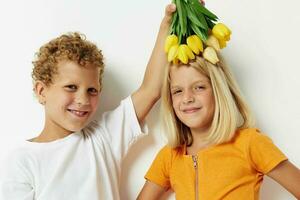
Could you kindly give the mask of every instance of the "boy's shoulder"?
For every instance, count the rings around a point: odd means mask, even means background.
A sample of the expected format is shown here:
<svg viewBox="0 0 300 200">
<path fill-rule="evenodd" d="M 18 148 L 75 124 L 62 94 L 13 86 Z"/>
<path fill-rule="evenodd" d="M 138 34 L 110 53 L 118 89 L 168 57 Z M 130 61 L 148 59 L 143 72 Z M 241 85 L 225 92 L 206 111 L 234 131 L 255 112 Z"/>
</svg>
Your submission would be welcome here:
<svg viewBox="0 0 300 200">
<path fill-rule="evenodd" d="M 8 161 L 14 162 L 15 161 L 25 161 L 23 160 L 28 159 L 32 156 L 29 156 L 33 153 L 34 149 L 27 143 L 29 141 L 21 141 L 23 142 L 18 142 L 18 144 L 7 154 L 6 159 Z"/>
<path fill-rule="evenodd" d="M 3 160 L 3 164 L 1 167 L 1 172 L 2 170 L 1 177 L 5 175 L 6 174 L 17 173 L 21 170 L 22 171 L 26 170 L 29 166 L 32 166 L 28 163 L 32 163 L 32 149 L 31 149 L 26 145 L 24 145 L 24 143 L 19 144 L 18 142 L 18 146 L 17 146 L 12 149 L 5 155 Z"/>
</svg>

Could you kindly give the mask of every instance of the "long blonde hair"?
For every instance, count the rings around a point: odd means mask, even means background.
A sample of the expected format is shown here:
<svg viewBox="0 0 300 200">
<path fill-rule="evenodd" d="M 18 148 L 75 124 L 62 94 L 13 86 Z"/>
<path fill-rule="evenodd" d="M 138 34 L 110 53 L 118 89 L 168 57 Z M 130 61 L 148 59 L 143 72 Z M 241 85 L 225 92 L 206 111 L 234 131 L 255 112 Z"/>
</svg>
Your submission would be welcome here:
<svg viewBox="0 0 300 200">
<path fill-rule="evenodd" d="M 214 65 L 204 59 L 204 58 L 197 56 L 195 60 L 189 62 L 186 66 L 194 68 L 204 75 L 210 80 L 215 100 L 215 110 L 213 119 L 210 128 L 209 133 L 206 138 L 205 141 L 210 144 L 218 144 L 230 141 L 233 137 L 237 129 L 242 128 L 249 128 L 254 126 L 254 119 L 247 104 L 242 96 L 238 86 L 229 68 L 225 65 L 223 60 Z M 189 146 L 193 143 L 193 140 L 190 129 L 177 118 L 172 106 L 172 99 L 170 89 L 170 71 L 172 67 L 179 67 L 182 65 L 174 65 L 170 64 L 166 69 L 162 89 L 162 96 L 161 115 L 162 115 L 164 131 L 168 140 L 168 144 L 174 148 L 185 144 Z M 221 58 L 220 54 L 218 58 Z"/>
</svg>

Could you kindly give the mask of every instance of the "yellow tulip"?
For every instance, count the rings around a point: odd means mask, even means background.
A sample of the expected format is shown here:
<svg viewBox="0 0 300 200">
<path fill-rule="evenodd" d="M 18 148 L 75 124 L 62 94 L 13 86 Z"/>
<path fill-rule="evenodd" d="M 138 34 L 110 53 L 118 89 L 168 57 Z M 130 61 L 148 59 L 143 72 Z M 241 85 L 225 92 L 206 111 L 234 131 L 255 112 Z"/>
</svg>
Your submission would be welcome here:
<svg viewBox="0 0 300 200">
<path fill-rule="evenodd" d="M 212 30 L 213 35 L 220 40 L 227 41 L 231 40 L 230 39 L 231 32 L 229 28 L 225 25 L 221 23 L 219 23 L 215 25 Z"/>
<path fill-rule="evenodd" d="M 200 38 L 196 35 L 192 35 L 188 37 L 187 40 L 187 44 L 190 49 L 197 55 L 199 55 L 200 52 L 203 52 L 203 44 Z"/>
<path fill-rule="evenodd" d="M 215 50 L 213 50 L 215 49 L 211 47 L 207 47 L 204 51 L 203 53 L 203 57 L 207 60 L 213 64 L 217 64 L 215 63 L 219 62 L 219 60 Z"/>
<path fill-rule="evenodd" d="M 190 48 L 185 44 L 179 46 L 181 46 L 181 47 L 185 52 L 189 59 L 194 59 L 195 57 L 195 56 Z"/>
<path fill-rule="evenodd" d="M 226 41 L 222 40 L 218 40 L 219 44 L 221 49 L 225 47 L 226 47 Z"/>
<path fill-rule="evenodd" d="M 172 34 L 173 35 L 169 35 L 166 39 L 164 48 L 165 52 L 166 52 L 168 53 L 171 47 L 178 44 L 178 37 L 176 35 Z"/>
<path fill-rule="evenodd" d="M 178 65 L 179 63 L 179 61 L 177 57 L 175 59 L 174 57 L 173 64 Z"/>
<path fill-rule="evenodd" d="M 220 49 L 220 45 L 218 39 L 213 35 L 209 35 L 208 39 L 206 41 L 206 45 L 214 48 L 215 50 L 219 51 Z"/>
<path fill-rule="evenodd" d="M 177 44 L 175 45 L 174 45 L 171 47 L 170 48 L 168 52 L 168 60 L 167 58 L 168 62 L 174 61 L 173 60 L 177 57 L 178 53 L 178 49 L 179 45 Z"/>
<path fill-rule="evenodd" d="M 178 48 L 178 56 L 177 56 L 180 61 L 185 64 L 189 63 L 188 62 L 189 57 L 188 56 L 186 51 L 186 47 L 185 49 L 184 45 L 180 45 Z"/>
</svg>

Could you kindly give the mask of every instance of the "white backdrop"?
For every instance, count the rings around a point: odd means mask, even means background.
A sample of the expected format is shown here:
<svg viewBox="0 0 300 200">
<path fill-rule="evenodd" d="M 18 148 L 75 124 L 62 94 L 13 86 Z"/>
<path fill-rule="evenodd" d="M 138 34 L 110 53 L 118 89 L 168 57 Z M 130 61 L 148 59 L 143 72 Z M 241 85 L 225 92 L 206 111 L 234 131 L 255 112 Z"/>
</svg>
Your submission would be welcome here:
<svg viewBox="0 0 300 200">
<path fill-rule="evenodd" d="M 3 159 L 11 149 L 16 147 L 18 142 L 35 136 L 41 131 L 43 124 L 43 112 L 42 108 L 35 99 L 32 92 L 31 73 L 33 56 L 39 47 L 50 39 L 69 31 L 79 31 L 86 34 L 87 38 L 95 43 L 102 49 L 105 56 L 106 69 L 104 77 L 104 90 L 102 94 L 100 112 L 110 109 L 117 105 L 119 101 L 137 89 L 142 80 L 146 64 L 151 52 L 165 7 L 169 0 L 117 0 L 113 1 L 95 0 L 29 0 L 23 1 L 12 0 L 8 1 L 0 0 L 0 54 L 1 58 L 0 85 L 1 96 L 0 101 L 1 116 L 0 149 L 0 168 L 3 163 Z M 281 1 L 277 0 L 252 1 L 240 0 L 206 0 L 206 6 L 217 14 L 232 30 L 232 38 L 224 52 L 225 58 L 231 66 L 244 93 L 257 118 L 259 128 L 268 134 L 289 158 L 295 164 L 300 168 L 300 133 L 298 127 L 300 123 L 300 68 L 299 64 L 300 26 L 300 1 L 296 0 Z M 158 122 L 158 103 L 149 116 L 150 135 L 141 139 L 133 146 L 124 162 L 121 189 L 122 199 L 135 199 L 144 182 L 143 176 L 151 163 L 155 155 L 165 142 Z M 285 200 L 295 199 L 274 181 L 267 178 L 263 185 L 260 199 Z M 166 199 L 175 199 L 170 195 Z"/>
</svg>

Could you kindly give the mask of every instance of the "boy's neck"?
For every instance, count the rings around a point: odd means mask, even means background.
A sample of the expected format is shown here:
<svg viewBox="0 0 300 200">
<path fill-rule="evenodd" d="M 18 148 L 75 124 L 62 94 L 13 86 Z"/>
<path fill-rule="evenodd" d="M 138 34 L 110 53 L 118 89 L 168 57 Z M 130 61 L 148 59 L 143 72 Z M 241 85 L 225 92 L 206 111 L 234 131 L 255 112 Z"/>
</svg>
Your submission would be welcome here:
<svg viewBox="0 0 300 200">
<path fill-rule="evenodd" d="M 58 131 L 53 131 L 45 129 L 44 129 L 39 136 L 36 137 L 30 140 L 31 142 L 35 142 L 42 143 L 50 142 L 61 139 L 73 133 L 73 132 L 65 130 L 66 131 L 56 132 Z"/>
</svg>

